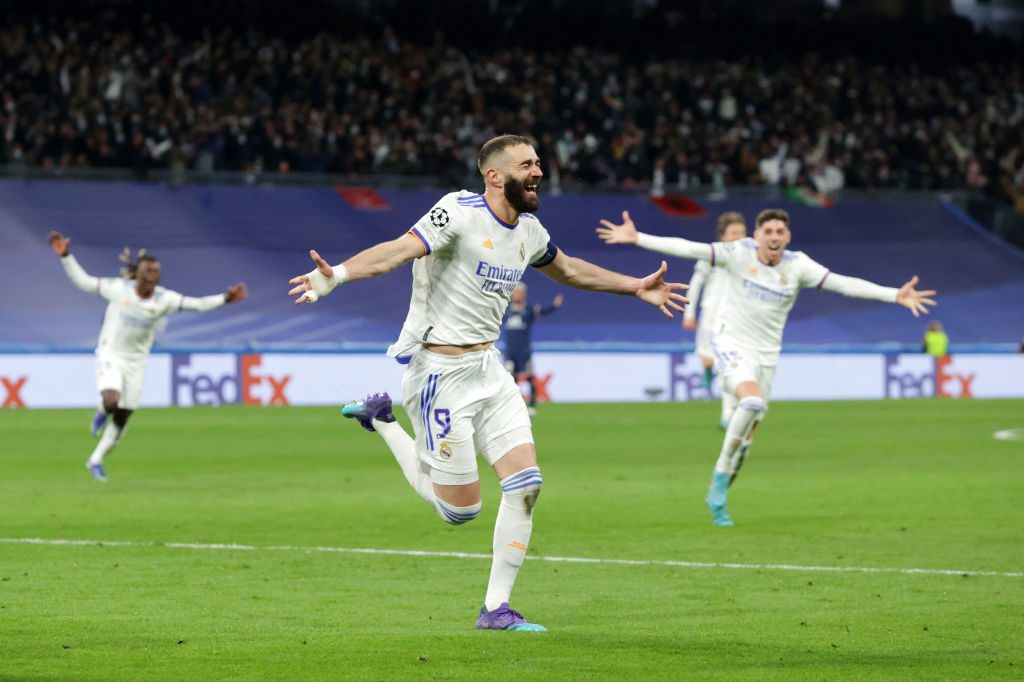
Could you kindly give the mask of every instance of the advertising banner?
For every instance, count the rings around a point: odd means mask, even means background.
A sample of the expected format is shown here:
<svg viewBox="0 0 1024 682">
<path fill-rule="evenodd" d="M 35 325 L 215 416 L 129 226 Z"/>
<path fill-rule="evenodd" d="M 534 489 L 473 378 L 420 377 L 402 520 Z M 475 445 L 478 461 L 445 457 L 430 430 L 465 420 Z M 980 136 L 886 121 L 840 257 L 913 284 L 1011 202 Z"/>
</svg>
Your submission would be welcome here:
<svg viewBox="0 0 1024 682">
<path fill-rule="evenodd" d="M 335 405 L 376 392 L 387 391 L 399 403 L 404 367 L 380 353 L 356 353 L 154 353 L 147 360 L 142 403 L 143 407 L 242 404 L 274 406 L 299 405 Z M 772 388 L 771 400 L 812 400 L 1024 397 L 1024 354 L 966 354 L 937 359 L 925 355 L 868 353 L 864 354 L 782 354 Z M 717 380 L 707 387 L 700 358 L 696 355 L 644 352 L 555 352 L 534 354 L 535 387 L 540 401 L 585 402 L 676 401 L 719 399 L 721 390 Z M 82 354 L 0 354 L 0 405 L 4 408 L 91 407 L 98 403 L 93 355 Z"/>
</svg>

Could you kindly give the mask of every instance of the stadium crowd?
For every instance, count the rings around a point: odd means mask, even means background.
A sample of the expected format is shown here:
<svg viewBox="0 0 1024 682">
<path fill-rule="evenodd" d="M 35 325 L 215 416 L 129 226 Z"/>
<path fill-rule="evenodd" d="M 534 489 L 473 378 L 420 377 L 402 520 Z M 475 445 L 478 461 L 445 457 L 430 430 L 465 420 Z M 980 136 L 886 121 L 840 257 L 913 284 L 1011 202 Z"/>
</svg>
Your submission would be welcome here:
<svg viewBox="0 0 1024 682">
<path fill-rule="evenodd" d="M 294 41 L 249 29 L 212 29 L 188 37 L 151 16 L 131 31 L 99 18 L 25 19 L 0 26 L 0 163 L 45 166 L 131 167 L 141 174 L 154 167 L 347 174 L 427 174 L 461 181 L 472 168 L 474 151 L 482 141 L 505 131 L 531 131 L 548 166 L 562 181 L 624 187 L 654 181 L 672 186 L 803 183 L 826 193 L 842 187 L 932 189 L 976 188 L 1004 198 L 1024 191 L 1024 67 L 1018 60 L 929 68 L 909 63 L 887 65 L 853 57 L 827 58 L 809 54 L 798 60 L 672 58 L 638 59 L 625 52 L 581 46 L 543 51 L 521 48 L 468 53 L 436 37 L 432 44 L 416 45 L 387 30 L 375 37 L 343 38 L 324 32 Z"/>
</svg>

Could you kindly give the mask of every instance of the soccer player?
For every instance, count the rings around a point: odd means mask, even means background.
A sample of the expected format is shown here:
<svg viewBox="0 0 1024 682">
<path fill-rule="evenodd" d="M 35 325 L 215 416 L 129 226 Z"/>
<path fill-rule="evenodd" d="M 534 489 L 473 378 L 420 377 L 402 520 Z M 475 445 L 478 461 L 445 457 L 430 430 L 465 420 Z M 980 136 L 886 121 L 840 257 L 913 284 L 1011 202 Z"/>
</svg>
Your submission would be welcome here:
<svg viewBox="0 0 1024 682">
<path fill-rule="evenodd" d="M 649 250 L 684 258 L 708 261 L 712 267 L 729 272 L 728 288 L 717 318 L 713 342 L 715 358 L 723 383 L 723 390 L 735 394 L 737 406 L 729 422 L 721 451 L 715 466 L 707 500 L 715 525 L 732 526 L 733 522 L 726 508 L 728 490 L 750 450 L 754 433 L 765 412 L 780 351 L 785 322 L 801 288 L 814 287 L 854 297 L 899 304 L 907 308 L 917 317 L 935 303 L 933 290 L 917 291 L 917 275 L 900 288 L 885 287 L 864 280 L 832 273 L 803 253 L 786 249 L 791 239 L 789 213 L 780 209 L 766 209 L 757 216 L 754 237 L 727 243 L 699 243 L 679 238 L 653 236 L 638 232 L 628 213 L 623 212 L 621 225 L 603 219 L 597 233 L 608 244 L 633 244 Z"/>
<path fill-rule="evenodd" d="M 533 416 L 536 404 L 536 390 L 532 362 L 532 327 L 537 318 L 552 313 L 562 305 L 564 298 L 561 293 L 557 294 L 550 306 L 527 305 L 527 285 L 520 282 L 512 294 L 502 327 L 504 332 L 506 369 L 518 380 L 522 377 L 527 381 L 529 389 L 528 412 Z"/>
<path fill-rule="evenodd" d="M 243 300 L 247 293 L 245 283 L 239 283 L 229 287 L 226 293 L 197 298 L 188 297 L 160 286 L 161 267 L 158 259 L 148 254 L 142 254 L 135 260 L 128 258 L 125 278 L 97 278 L 86 273 L 69 249 L 70 239 L 55 230 L 48 235 L 49 245 L 61 259 L 61 264 L 72 283 L 83 291 L 97 294 L 109 301 L 96 348 L 97 383 L 101 396 L 101 405 L 92 422 L 92 435 L 100 439 L 85 465 L 96 481 L 107 481 L 107 476 L 103 464 L 105 457 L 118 442 L 133 411 L 138 408 L 141 395 L 145 363 L 161 320 L 170 314 L 182 310 L 204 312 L 214 310 L 225 304 Z"/>
<path fill-rule="evenodd" d="M 482 507 L 476 457 L 479 452 L 496 472 L 502 491 L 493 537 L 493 560 L 486 594 L 476 628 L 500 630 L 544 630 L 508 606 L 512 589 L 531 537 L 534 510 L 542 484 L 528 412 L 515 381 L 501 364 L 494 346 L 505 309 L 527 266 L 532 266 L 555 281 L 582 289 L 635 296 L 670 316 L 688 301 L 679 292 L 687 286 L 663 281 L 667 264 L 642 280 L 606 270 L 560 251 L 532 211 L 539 209 L 542 172 L 538 156 L 527 137 L 504 134 L 485 143 L 477 156 L 485 187 L 483 195 L 464 191 L 447 194 L 402 237 L 378 244 L 332 267 L 314 251 L 309 252 L 317 269 L 291 280 L 297 303 L 314 302 L 339 285 L 381 275 L 413 260 L 413 289 L 408 315 L 398 340 L 387 353 L 407 366 L 403 382 L 404 408 L 413 419 L 415 440 L 394 420 L 390 396 L 381 393 L 344 406 L 342 412 L 383 437 L 413 489 L 446 523 L 461 524 L 477 518 Z"/>
<path fill-rule="evenodd" d="M 683 318 L 683 328 L 689 331 L 696 331 L 696 353 L 701 359 L 704 370 L 704 384 L 709 390 L 714 377 L 713 367 L 714 359 L 712 344 L 716 316 L 727 286 L 728 274 L 721 270 L 711 268 L 707 261 L 697 260 L 687 294 L 692 302 L 686 309 Z M 731 242 L 747 237 L 747 229 L 744 217 L 739 212 L 727 212 L 718 217 L 716 232 L 719 243 Z M 735 408 L 735 401 L 729 392 L 723 390 L 720 424 L 724 431 Z M 696 312 L 698 299 L 700 303 L 700 320 L 698 325 Z"/>
</svg>

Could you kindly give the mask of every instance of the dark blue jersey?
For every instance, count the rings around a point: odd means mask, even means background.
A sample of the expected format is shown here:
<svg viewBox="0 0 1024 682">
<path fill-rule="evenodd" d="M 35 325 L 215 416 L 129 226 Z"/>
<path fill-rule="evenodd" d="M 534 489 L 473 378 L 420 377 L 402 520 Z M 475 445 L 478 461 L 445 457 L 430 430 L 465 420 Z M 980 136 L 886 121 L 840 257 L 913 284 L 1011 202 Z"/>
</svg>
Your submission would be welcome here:
<svg viewBox="0 0 1024 682">
<path fill-rule="evenodd" d="M 557 309 L 553 306 L 543 307 L 539 305 L 527 306 L 522 309 L 517 309 L 510 305 L 507 309 L 502 328 L 502 335 L 505 345 L 505 353 L 508 358 L 521 357 L 528 358 L 532 352 L 531 343 L 532 327 L 537 318 L 550 313 Z"/>
</svg>

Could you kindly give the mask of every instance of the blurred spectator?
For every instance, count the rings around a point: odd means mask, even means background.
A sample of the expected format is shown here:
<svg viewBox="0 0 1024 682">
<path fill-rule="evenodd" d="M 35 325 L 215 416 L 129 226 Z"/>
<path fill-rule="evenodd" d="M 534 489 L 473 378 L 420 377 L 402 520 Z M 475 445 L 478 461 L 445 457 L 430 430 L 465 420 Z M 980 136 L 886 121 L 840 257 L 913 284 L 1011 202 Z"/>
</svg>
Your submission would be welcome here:
<svg viewBox="0 0 1024 682">
<path fill-rule="evenodd" d="M 687 56 L 681 49 L 663 58 L 585 46 L 536 51 L 517 45 L 463 51 L 437 35 L 429 45 L 412 44 L 387 26 L 373 38 L 273 33 L 246 27 L 180 32 L 152 13 L 133 18 L 128 29 L 112 12 L 77 17 L 10 18 L 0 29 L 0 163 L 45 166 L 127 166 L 143 177 L 151 168 L 300 173 L 433 175 L 457 185 L 474 171 L 474 151 L 485 138 L 511 130 L 536 134 L 539 151 L 560 182 L 629 187 L 656 182 L 664 190 L 757 183 L 792 186 L 826 195 L 845 187 L 944 190 L 972 188 L 1012 201 L 1024 185 L 1024 63 L 1014 59 L 919 63 L 809 54 L 790 60 L 748 54 L 728 60 Z"/>
<path fill-rule="evenodd" d="M 949 341 L 948 337 L 939 321 L 930 321 L 925 330 L 922 347 L 923 352 L 934 357 L 939 358 L 948 356 Z"/>
</svg>

